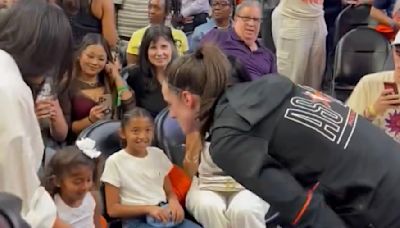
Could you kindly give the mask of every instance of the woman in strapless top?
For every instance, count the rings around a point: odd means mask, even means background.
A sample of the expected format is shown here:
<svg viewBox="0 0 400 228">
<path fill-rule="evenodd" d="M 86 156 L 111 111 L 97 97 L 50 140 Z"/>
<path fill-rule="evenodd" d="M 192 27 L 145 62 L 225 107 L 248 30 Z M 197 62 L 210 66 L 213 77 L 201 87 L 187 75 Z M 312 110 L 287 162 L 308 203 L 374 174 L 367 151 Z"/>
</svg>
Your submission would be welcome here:
<svg viewBox="0 0 400 228">
<path fill-rule="evenodd" d="M 105 119 L 118 119 L 121 114 L 126 111 L 135 106 L 133 94 L 122 78 L 119 72 L 119 66 L 113 61 L 109 46 L 105 40 L 98 34 L 91 33 L 84 37 L 78 50 L 74 68 L 74 74 L 75 78 L 72 82 L 68 92 L 68 99 L 63 105 L 69 110 L 71 123 L 70 125 L 71 133 L 70 141 L 76 139 L 76 137 L 81 131 L 97 121 Z"/>
</svg>

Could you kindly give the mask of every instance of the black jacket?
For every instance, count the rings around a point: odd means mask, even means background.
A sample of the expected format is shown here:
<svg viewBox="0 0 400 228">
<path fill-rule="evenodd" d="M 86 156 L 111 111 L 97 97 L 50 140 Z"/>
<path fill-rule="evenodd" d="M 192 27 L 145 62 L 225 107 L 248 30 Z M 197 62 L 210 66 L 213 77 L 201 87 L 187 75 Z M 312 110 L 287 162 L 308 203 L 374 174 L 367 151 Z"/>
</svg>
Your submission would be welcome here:
<svg viewBox="0 0 400 228">
<path fill-rule="evenodd" d="M 299 227 L 318 227 L 327 228 L 354 227 L 358 228 L 369 227 L 400 227 L 400 148 L 398 144 L 371 123 L 346 107 L 340 102 L 310 88 L 296 86 L 282 75 L 268 75 L 256 81 L 238 84 L 227 89 L 225 93 L 219 100 L 214 113 L 214 121 L 210 130 L 211 138 L 211 155 L 216 164 L 242 184 L 269 203 L 271 208 L 280 212 L 281 225 L 290 224 Z"/>
</svg>

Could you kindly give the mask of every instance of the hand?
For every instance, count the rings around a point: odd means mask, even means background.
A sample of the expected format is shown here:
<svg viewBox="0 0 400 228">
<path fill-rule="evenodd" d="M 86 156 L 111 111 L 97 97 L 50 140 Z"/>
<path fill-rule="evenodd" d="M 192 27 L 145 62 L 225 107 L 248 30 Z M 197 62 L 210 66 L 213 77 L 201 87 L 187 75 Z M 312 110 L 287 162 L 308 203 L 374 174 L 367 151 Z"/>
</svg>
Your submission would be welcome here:
<svg viewBox="0 0 400 228">
<path fill-rule="evenodd" d="M 178 224 L 182 222 L 184 219 L 184 211 L 182 207 L 179 202 L 175 199 L 168 201 L 168 208 L 170 209 L 171 215 L 171 219 L 174 223 Z"/>
<path fill-rule="evenodd" d="M 104 116 L 104 111 L 108 108 L 102 105 L 97 105 L 92 108 L 91 109 L 89 115 L 89 120 L 93 122 L 97 122 L 99 120 L 103 119 L 105 115 Z"/>
<path fill-rule="evenodd" d="M 118 78 L 116 77 L 120 77 L 120 65 L 119 61 L 114 61 L 116 62 L 110 62 L 106 64 L 105 69 L 106 72 L 109 77 L 112 81 L 114 81 Z"/>
<path fill-rule="evenodd" d="M 396 94 L 393 94 L 393 90 L 391 89 L 384 89 L 381 94 L 378 98 L 373 105 L 373 109 L 375 110 L 376 114 L 376 115 L 380 115 L 384 113 L 388 108 L 393 108 L 400 104 L 400 95 Z"/>
<path fill-rule="evenodd" d="M 150 206 L 148 211 L 148 215 L 152 217 L 156 220 L 165 224 L 169 222 L 170 220 L 170 214 L 168 213 L 169 211 L 168 209 L 159 207 L 160 206 Z"/>
<path fill-rule="evenodd" d="M 55 110 L 53 101 L 49 99 L 50 100 L 44 100 L 36 101 L 35 106 L 35 113 L 37 117 L 38 120 L 42 119 L 51 118 L 51 117 L 56 115 L 56 110 Z"/>
<path fill-rule="evenodd" d="M 51 100 L 51 102 L 53 105 L 53 111 L 51 116 L 50 117 L 51 121 L 54 121 L 61 116 L 63 116 L 63 112 L 59 103 L 58 99 L 54 99 L 56 100 Z"/>
</svg>

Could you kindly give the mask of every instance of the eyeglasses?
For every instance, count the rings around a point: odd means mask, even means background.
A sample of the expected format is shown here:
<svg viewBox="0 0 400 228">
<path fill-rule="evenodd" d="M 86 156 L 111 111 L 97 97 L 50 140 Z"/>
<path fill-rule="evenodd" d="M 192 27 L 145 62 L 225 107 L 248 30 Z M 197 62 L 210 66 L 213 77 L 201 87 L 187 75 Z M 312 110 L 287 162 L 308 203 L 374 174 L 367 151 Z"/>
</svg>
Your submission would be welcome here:
<svg viewBox="0 0 400 228">
<path fill-rule="evenodd" d="M 252 17 L 242 16 L 236 15 L 237 17 L 242 19 L 244 22 L 248 22 L 253 21 L 257 23 L 260 23 L 261 22 L 261 18 L 256 18 Z"/>
<path fill-rule="evenodd" d="M 229 6 L 231 4 L 228 2 L 213 2 L 211 6 L 215 8 L 216 7 L 218 6 L 222 8 Z"/>
</svg>

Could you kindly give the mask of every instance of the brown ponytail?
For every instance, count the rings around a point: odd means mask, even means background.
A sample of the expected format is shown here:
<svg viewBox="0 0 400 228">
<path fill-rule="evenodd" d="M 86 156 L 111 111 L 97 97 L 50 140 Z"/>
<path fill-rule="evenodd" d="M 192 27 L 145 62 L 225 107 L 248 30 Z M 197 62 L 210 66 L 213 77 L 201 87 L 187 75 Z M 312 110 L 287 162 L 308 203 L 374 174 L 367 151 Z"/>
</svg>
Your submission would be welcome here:
<svg viewBox="0 0 400 228">
<path fill-rule="evenodd" d="M 198 95 L 201 97 L 200 110 L 198 115 L 201 125 L 200 131 L 203 137 L 212 123 L 212 119 L 211 117 L 218 99 L 222 94 L 227 86 L 229 80 L 230 64 L 227 58 L 220 49 L 212 45 L 206 44 L 195 51 L 194 53 L 186 55 L 175 60 L 167 70 L 167 80 L 172 89 L 186 90 Z"/>
</svg>

